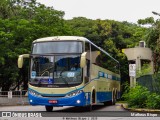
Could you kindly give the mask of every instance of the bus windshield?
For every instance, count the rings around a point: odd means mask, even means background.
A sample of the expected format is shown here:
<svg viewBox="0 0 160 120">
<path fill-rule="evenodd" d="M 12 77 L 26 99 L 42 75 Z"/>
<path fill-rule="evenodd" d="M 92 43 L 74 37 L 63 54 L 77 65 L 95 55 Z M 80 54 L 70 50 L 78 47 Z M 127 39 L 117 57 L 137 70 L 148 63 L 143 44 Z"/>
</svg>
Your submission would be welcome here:
<svg viewBox="0 0 160 120">
<path fill-rule="evenodd" d="M 82 83 L 82 70 L 79 65 L 80 63 L 80 54 L 78 55 L 62 55 L 64 56 L 56 55 L 49 56 L 45 55 L 32 55 L 31 57 L 30 80 L 30 84 L 34 85 L 32 86 L 45 87 L 69 87 L 78 85 Z"/>
<path fill-rule="evenodd" d="M 51 42 L 44 42 L 34 43 L 33 45 L 32 54 L 43 54 L 54 53 L 58 54 L 56 53 L 82 53 L 82 42 L 72 41 L 55 41 Z"/>
</svg>

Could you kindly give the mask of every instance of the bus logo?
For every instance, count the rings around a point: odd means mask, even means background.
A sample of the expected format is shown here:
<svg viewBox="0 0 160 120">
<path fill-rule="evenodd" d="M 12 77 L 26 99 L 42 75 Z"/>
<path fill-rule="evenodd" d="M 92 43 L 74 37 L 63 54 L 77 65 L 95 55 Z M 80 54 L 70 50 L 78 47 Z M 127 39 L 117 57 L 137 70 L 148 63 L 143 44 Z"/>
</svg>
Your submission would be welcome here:
<svg viewBox="0 0 160 120">
<path fill-rule="evenodd" d="M 2 117 L 11 117 L 11 112 L 2 112 Z"/>
</svg>

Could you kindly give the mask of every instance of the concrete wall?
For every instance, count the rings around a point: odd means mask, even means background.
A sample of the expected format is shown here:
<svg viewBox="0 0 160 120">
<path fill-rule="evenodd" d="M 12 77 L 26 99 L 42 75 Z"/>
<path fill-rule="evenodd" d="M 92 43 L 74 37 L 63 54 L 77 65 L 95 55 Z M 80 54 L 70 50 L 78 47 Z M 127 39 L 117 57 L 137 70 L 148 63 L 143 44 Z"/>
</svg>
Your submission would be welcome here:
<svg viewBox="0 0 160 120">
<path fill-rule="evenodd" d="M 14 97 L 11 99 L 10 99 L 7 97 L 0 97 L 0 106 L 9 105 L 24 105 L 29 104 L 28 99 L 28 97 L 21 97 L 23 98 L 18 97 Z"/>
<path fill-rule="evenodd" d="M 133 48 L 123 49 L 123 51 L 126 55 L 128 59 L 128 61 L 132 60 L 136 60 L 138 56 L 140 59 L 143 59 L 152 61 L 152 52 L 150 48 L 146 48 L 138 47 L 137 48 Z"/>
<path fill-rule="evenodd" d="M 0 106 L 5 105 L 22 105 L 29 104 L 28 100 L 28 96 L 27 91 L 0 91 Z"/>
<path fill-rule="evenodd" d="M 149 48 L 139 47 L 135 47 L 137 48 L 133 48 L 123 49 L 122 52 L 125 53 L 126 57 L 127 56 L 128 61 L 135 61 L 136 65 L 136 68 L 139 70 L 141 70 L 142 65 L 141 64 L 141 60 L 147 60 L 151 62 L 149 63 L 151 67 L 151 73 L 152 75 L 154 71 L 153 66 L 152 54 L 152 50 Z"/>
</svg>

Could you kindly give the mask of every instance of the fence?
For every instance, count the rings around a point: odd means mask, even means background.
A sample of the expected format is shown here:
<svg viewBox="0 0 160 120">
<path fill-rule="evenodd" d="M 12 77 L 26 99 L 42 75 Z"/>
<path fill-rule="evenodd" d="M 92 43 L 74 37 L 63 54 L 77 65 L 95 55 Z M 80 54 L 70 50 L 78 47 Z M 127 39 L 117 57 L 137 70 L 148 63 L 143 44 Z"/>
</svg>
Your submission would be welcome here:
<svg viewBox="0 0 160 120">
<path fill-rule="evenodd" d="M 153 82 L 152 75 L 145 75 L 143 76 L 142 76 L 138 78 L 137 77 L 137 82 L 138 84 L 148 88 L 150 91 L 153 91 L 154 87 L 153 86 Z"/>
<path fill-rule="evenodd" d="M 151 75 L 145 75 L 138 78 L 137 77 L 137 82 L 138 84 L 148 88 L 149 90 L 153 92 L 160 93 L 160 74 L 159 74 L 155 76 Z"/>
<path fill-rule="evenodd" d="M 0 105 L 23 105 L 28 104 L 28 92 L 23 90 L 24 91 L 0 91 Z"/>
</svg>

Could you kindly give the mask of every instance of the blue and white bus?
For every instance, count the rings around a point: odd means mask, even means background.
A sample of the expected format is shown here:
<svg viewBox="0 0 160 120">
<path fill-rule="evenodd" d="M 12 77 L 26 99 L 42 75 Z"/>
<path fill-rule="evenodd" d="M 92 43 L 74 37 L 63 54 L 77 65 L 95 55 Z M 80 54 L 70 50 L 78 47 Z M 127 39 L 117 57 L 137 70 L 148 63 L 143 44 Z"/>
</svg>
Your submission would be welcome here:
<svg viewBox="0 0 160 120">
<path fill-rule="evenodd" d="M 46 111 L 52 111 L 53 107 L 66 106 L 85 106 L 91 110 L 93 104 L 102 103 L 105 105 L 109 102 L 114 104 L 116 100 L 120 98 L 120 81 L 119 62 L 108 54 L 108 53 L 96 45 L 86 38 L 82 37 L 72 36 L 57 36 L 53 37 L 49 37 L 38 39 L 33 41 L 31 54 L 24 54 L 19 56 L 18 61 L 18 67 L 21 68 L 23 67 L 23 58 L 30 58 L 30 67 L 28 95 L 29 101 L 31 105 L 42 105 L 46 107 Z"/>
</svg>

